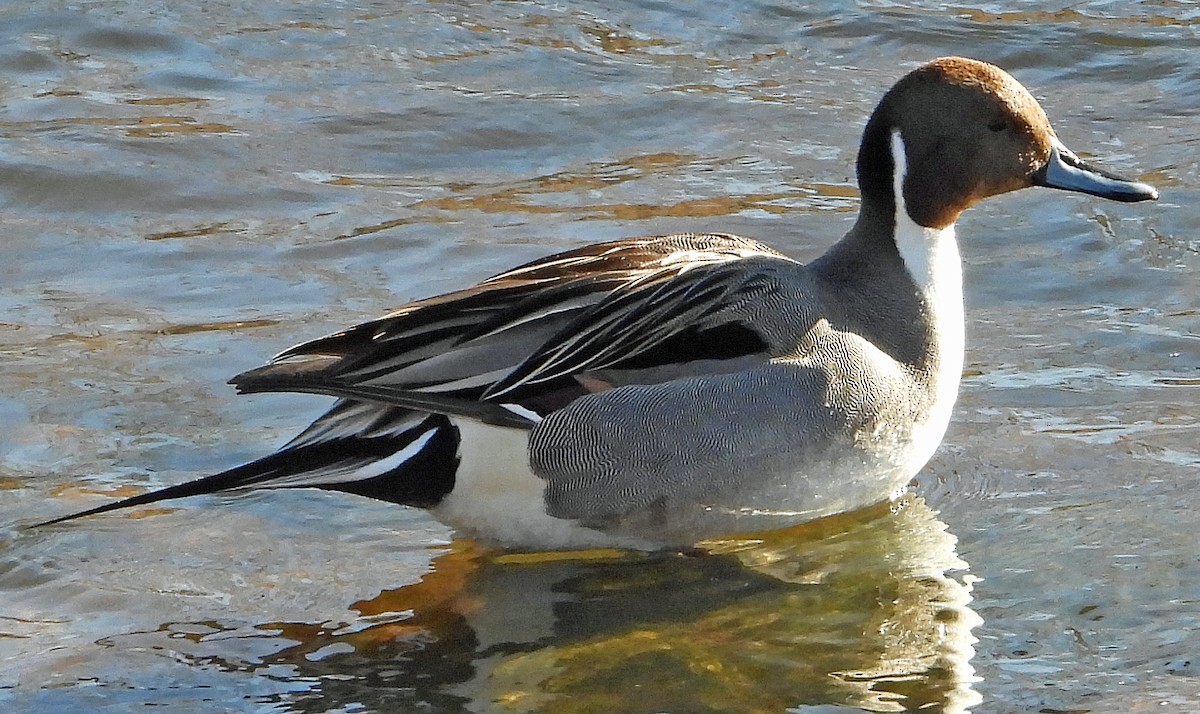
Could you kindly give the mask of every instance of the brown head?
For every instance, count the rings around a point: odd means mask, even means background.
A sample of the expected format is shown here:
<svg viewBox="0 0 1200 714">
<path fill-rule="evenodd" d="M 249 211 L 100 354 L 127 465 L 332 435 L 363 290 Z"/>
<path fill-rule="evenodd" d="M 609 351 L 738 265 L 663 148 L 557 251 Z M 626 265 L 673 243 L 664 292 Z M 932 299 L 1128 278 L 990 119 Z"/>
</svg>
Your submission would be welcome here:
<svg viewBox="0 0 1200 714">
<path fill-rule="evenodd" d="M 1116 200 L 1133 201 L 1157 198 L 1157 193 L 1147 185 L 1122 179 L 1084 164 L 1059 142 L 1042 107 L 1020 83 L 996 66 L 958 56 L 937 59 L 904 76 L 883 98 L 867 125 L 858 159 L 858 173 L 865 204 L 876 202 L 893 208 L 894 152 L 898 135 L 904 151 L 903 197 L 910 217 L 920 225 L 936 229 L 951 226 L 962 211 L 987 197 L 1035 185 L 1084 192 Z"/>
</svg>

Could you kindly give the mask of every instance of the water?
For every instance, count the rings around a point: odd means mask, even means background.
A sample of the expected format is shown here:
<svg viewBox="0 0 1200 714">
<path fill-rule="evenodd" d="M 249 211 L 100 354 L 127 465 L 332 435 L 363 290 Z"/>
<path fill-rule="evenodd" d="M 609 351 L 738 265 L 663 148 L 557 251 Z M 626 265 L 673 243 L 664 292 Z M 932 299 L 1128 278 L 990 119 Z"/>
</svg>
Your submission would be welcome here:
<svg viewBox="0 0 1200 714">
<path fill-rule="evenodd" d="M 1198 153 L 1200 146 L 1200 8 L 1190 2 L 930 3 L 451 3 L 32 2 L 0 8 L 0 310 L 0 513 L 0 701 L 8 711 L 326 712 L 391 711 L 687 712 L 1012 711 L 1073 712 L 1200 711 L 1200 549 L 1195 532 L 1200 392 Z M 553 251 L 618 236 L 707 228 L 749 234 L 799 258 L 811 258 L 845 230 L 855 210 L 852 163 L 861 126 L 884 89 L 909 67 L 943 54 L 967 54 L 1004 65 L 1041 98 L 1066 145 L 1160 188 L 1161 202 L 1129 206 L 1043 190 L 1006 196 L 971 210 L 958 225 L 967 264 L 968 372 L 948 439 L 904 503 L 751 541 L 715 544 L 718 555 L 641 557 L 609 553 L 523 559 L 480 552 L 419 513 L 340 495 L 303 492 L 200 499 L 33 532 L 22 526 L 114 497 L 184 480 L 264 454 L 320 412 L 321 398 L 233 395 L 223 380 L 290 345 Z"/>
</svg>

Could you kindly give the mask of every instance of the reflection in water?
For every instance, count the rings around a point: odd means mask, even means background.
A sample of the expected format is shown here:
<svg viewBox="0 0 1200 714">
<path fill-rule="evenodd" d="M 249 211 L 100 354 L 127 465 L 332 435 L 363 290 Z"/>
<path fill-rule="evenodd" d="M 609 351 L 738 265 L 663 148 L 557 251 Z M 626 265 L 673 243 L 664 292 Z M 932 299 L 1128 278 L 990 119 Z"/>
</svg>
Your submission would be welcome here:
<svg viewBox="0 0 1200 714">
<path fill-rule="evenodd" d="M 956 540 L 919 497 L 892 506 L 836 517 L 754 539 L 709 541 L 703 554 L 634 555 L 608 551 L 574 554 L 498 555 L 461 543 L 434 562 L 435 570 L 419 582 L 352 605 L 363 617 L 355 628 L 299 623 L 271 623 L 258 628 L 295 644 L 260 659 L 251 667 L 315 684 L 310 692 L 286 695 L 289 709 L 320 712 L 356 704 L 386 711 L 630 712 L 803 711 L 809 706 L 840 705 L 875 711 L 964 711 L 980 699 L 971 687 L 972 628 L 981 621 L 968 607 L 970 588 L 946 573 L 967 568 L 954 552 Z M 171 632 L 213 632 L 177 624 L 163 628 Z"/>
</svg>

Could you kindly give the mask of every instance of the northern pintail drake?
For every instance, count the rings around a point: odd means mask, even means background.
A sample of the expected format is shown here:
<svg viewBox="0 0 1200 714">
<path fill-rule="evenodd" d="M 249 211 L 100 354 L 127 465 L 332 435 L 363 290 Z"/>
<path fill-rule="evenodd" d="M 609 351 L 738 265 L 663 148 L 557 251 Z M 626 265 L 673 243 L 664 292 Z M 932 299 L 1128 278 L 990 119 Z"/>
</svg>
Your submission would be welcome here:
<svg viewBox="0 0 1200 714">
<path fill-rule="evenodd" d="M 776 528 L 877 503 L 899 494 L 931 457 L 948 427 L 964 359 L 961 263 L 953 225 L 963 211 L 985 198 L 1034 185 L 1131 202 L 1157 198 L 1152 186 L 1118 177 L 1084 163 L 1058 140 L 1038 102 L 1011 76 L 991 64 L 952 56 L 932 61 L 902 78 L 883 98 L 866 126 L 856 164 L 862 204 L 854 227 L 821 257 L 806 266 L 746 237 L 712 233 L 640 237 L 587 246 L 522 265 L 463 290 L 415 302 L 378 319 L 288 349 L 266 365 L 233 378 L 239 392 L 301 392 L 331 395 L 339 400 L 302 433 L 269 456 L 212 476 L 94 508 L 53 522 L 168 499 L 233 489 L 317 487 L 418 507 L 467 535 L 522 550 L 614 546 L 648 549 L 689 545 L 703 538 Z"/>
</svg>

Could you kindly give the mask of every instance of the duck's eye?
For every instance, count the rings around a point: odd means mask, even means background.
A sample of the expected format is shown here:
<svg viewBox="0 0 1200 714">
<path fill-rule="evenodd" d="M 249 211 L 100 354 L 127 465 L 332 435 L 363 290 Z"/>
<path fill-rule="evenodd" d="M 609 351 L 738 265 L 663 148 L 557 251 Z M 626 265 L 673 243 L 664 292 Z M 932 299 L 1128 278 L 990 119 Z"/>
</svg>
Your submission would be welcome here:
<svg viewBox="0 0 1200 714">
<path fill-rule="evenodd" d="M 1003 119 L 995 119 L 988 124 L 988 129 L 993 132 L 1001 132 L 1008 129 L 1008 122 Z"/>
</svg>

